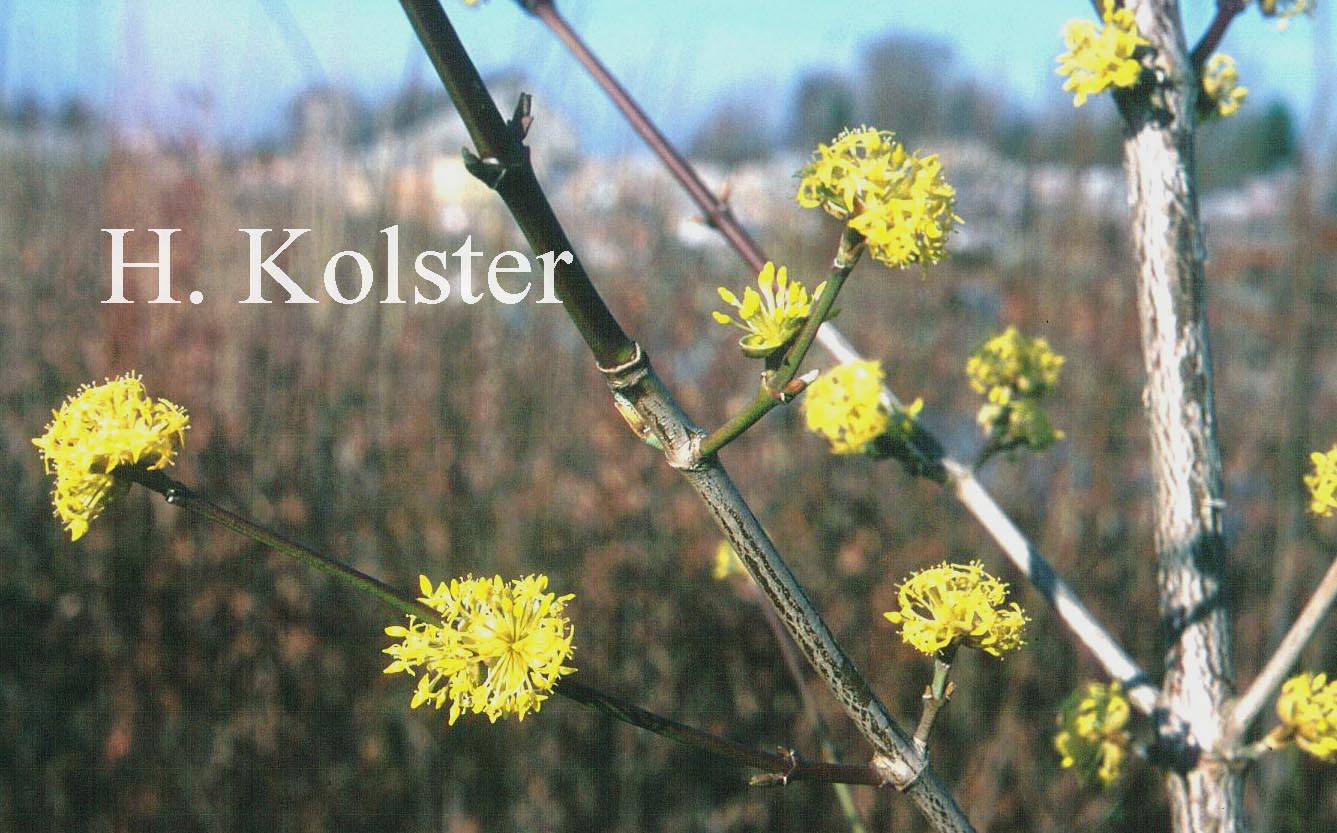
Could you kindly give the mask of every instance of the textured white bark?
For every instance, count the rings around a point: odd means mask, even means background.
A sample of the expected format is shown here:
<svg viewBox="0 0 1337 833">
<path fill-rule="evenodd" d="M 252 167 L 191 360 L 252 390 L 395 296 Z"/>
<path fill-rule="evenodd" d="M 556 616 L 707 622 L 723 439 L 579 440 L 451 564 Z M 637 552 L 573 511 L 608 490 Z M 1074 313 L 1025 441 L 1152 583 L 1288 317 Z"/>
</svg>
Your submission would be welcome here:
<svg viewBox="0 0 1337 833">
<path fill-rule="evenodd" d="M 1129 0 L 1141 32 L 1156 48 L 1155 61 L 1165 80 L 1150 96 L 1120 101 L 1127 126 L 1124 157 L 1138 269 L 1138 301 L 1147 381 L 1145 394 L 1154 482 L 1161 627 L 1166 649 L 1160 734 L 1171 755 L 1166 782 L 1174 830 L 1178 833 L 1235 833 L 1243 830 L 1240 778 L 1215 756 L 1229 699 L 1234 691 L 1220 518 L 1223 501 L 1204 295 L 1203 251 L 1193 173 L 1196 82 L 1189 64 L 1177 0 Z"/>
</svg>

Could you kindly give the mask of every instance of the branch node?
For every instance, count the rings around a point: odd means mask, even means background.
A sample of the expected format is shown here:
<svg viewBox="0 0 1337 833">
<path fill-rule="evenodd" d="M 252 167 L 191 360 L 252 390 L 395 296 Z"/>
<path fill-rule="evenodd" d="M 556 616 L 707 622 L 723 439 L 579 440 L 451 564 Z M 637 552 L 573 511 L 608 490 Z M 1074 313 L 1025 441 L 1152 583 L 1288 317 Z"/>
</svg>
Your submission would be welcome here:
<svg viewBox="0 0 1337 833">
<path fill-rule="evenodd" d="M 927 766 L 927 755 L 919 755 L 916 759 L 912 760 L 904 756 L 899 756 L 895 759 L 886 755 L 877 755 L 871 760 L 871 765 L 881 778 L 883 785 L 891 785 L 901 792 L 906 792 L 916 783 Z"/>
<path fill-rule="evenodd" d="M 508 166 L 495 157 L 480 157 L 466 147 L 461 149 L 466 170 L 490 189 L 497 190 L 500 184 L 509 170 Z"/>
<path fill-rule="evenodd" d="M 632 357 L 621 364 L 610 367 L 604 367 L 596 362 L 596 367 L 607 379 L 609 386 L 615 390 L 626 389 L 639 383 L 644 377 L 648 369 L 648 362 L 644 352 L 638 343 L 634 343 L 634 351 Z"/>
<path fill-rule="evenodd" d="M 787 785 L 799 765 L 797 753 L 791 748 L 779 747 L 775 752 L 784 759 L 784 770 L 779 772 L 768 772 L 755 775 L 749 779 L 749 786 L 782 786 Z"/>
<path fill-rule="evenodd" d="M 529 93 L 523 92 L 519 95 L 512 117 L 507 123 L 517 141 L 522 143 L 525 139 L 533 122 L 532 110 L 532 97 Z"/>
</svg>

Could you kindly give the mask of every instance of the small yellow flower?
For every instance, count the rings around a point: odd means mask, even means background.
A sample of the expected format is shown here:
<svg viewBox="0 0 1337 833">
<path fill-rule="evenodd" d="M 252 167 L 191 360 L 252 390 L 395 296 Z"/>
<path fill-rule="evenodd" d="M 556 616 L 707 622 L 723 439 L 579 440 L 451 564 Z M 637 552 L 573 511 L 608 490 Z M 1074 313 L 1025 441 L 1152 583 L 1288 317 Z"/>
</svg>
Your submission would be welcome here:
<svg viewBox="0 0 1337 833">
<path fill-rule="evenodd" d="M 1276 707 L 1282 725 L 1270 740 L 1283 742 L 1292 739 L 1302 749 L 1325 763 L 1337 763 L 1337 680 L 1328 681 L 1326 674 L 1301 673 L 1291 678 L 1283 685 Z"/>
<path fill-rule="evenodd" d="M 1058 56 L 1057 74 L 1067 76 L 1063 89 L 1074 94 L 1074 106 L 1081 107 L 1089 96 L 1099 94 L 1109 88 L 1126 88 L 1136 85 L 1141 75 L 1142 67 L 1135 55 L 1137 49 L 1151 45 L 1138 32 L 1133 14 L 1128 8 L 1116 8 L 1114 0 L 1103 0 L 1103 25 L 1088 20 L 1074 19 L 1064 24 L 1063 37 L 1068 51 Z"/>
<path fill-rule="evenodd" d="M 801 169 L 797 200 L 803 207 L 820 207 L 862 235 L 872 256 L 894 269 L 912 264 L 928 265 L 942 260 L 947 237 L 961 218 L 954 213 L 955 190 L 944 179 L 937 155 L 919 156 L 907 152 L 891 132 L 864 127 L 843 132 L 828 145 L 820 143 L 810 162 Z"/>
<path fill-rule="evenodd" d="M 716 580 L 722 581 L 734 575 L 748 575 L 747 570 L 728 541 L 721 540 L 716 549 L 713 558 L 712 576 Z"/>
<path fill-rule="evenodd" d="M 1337 507 L 1337 443 L 1327 452 L 1311 452 L 1310 459 L 1314 466 L 1314 473 L 1304 476 L 1303 480 L 1311 494 L 1310 510 L 1313 514 L 1321 516 L 1330 516 Z"/>
<path fill-rule="evenodd" d="M 441 613 L 440 621 L 422 621 L 411 615 L 407 626 L 389 626 L 384 632 L 401 641 L 383 651 L 395 658 L 383 673 L 404 672 L 419 678 L 410 707 L 430 703 L 439 709 L 450 700 L 449 724 L 453 724 L 462 712 L 485 713 L 492 722 L 510 713 L 521 719 L 530 712 L 538 712 L 560 677 L 575 670 L 562 664 L 573 654 L 573 627 L 565 615 L 566 604 L 574 595 L 557 596 L 546 592 L 548 577 L 532 575 L 513 581 L 467 577 L 433 585 L 426 576 L 420 576 L 421 601 Z"/>
<path fill-rule="evenodd" d="M 758 274 L 757 282 L 760 292 L 747 286 L 742 302 L 729 290 L 721 286 L 717 291 L 724 301 L 738 310 L 738 320 L 717 310 L 712 315 L 719 324 L 736 326 L 748 333 L 738 342 L 746 355 L 756 358 L 764 357 L 787 345 L 797 334 L 811 313 L 812 309 L 825 287 L 825 283 L 818 285 L 811 298 L 800 282 L 789 282 L 786 268 L 782 266 L 777 271 L 773 263 L 768 262 Z"/>
<path fill-rule="evenodd" d="M 189 420 L 184 409 L 166 400 L 149 399 L 139 376 L 131 372 L 97 385 L 85 384 L 54 413 L 42 436 L 32 440 L 42 453 L 46 473 L 55 475 L 53 502 L 56 516 L 60 518 L 74 541 L 85 535 L 91 523 L 117 495 L 120 486 L 112 474 L 118 466 L 143 464 L 149 469 L 161 469 L 173 463 L 178 450 L 182 447 Z"/>
<path fill-rule="evenodd" d="M 1056 386 L 1065 358 L 1053 351 L 1045 339 L 1023 337 L 1014 327 L 1008 327 L 1004 332 L 989 339 L 967 361 L 966 372 L 973 389 L 987 397 L 977 416 L 978 423 L 999 442 L 1017 442 L 1039 450 L 1062 438 L 1064 433 L 1053 428 L 1038 401 Z"/>
<path fill-rule="evenodd" d="M 899 609 L 883 614 L 891 623 L 900 625 L 903 640 L 925 654 L 934 655 L 961 645 L 977 648 L 997 657 L 1020 646 L 1027 618 L 1018 603 L 1006 604 L 1006 584 L 984 571 L 979 561 L 968 564 L 943 564 L 915 572 L 899 585 Z"/>
<path fill-rule="evenodd" d="M 1075 768 L 1083 783 L 1091 783 L 1098 778 L 1107 787 L 1120 777 L 1131 739 L 1126 727 L 1131 715 L 1131 706 L 1118 681 L 1105 685 L 1093 682 L 1073 692 L 1062 704 L 1057 719 L 1059 730 L 1054 739 L 1054 746 L 1060 754 L 1062 768 Z"/>
<path fill-rule="evenodd" d="M 1301 14 L 1313 15 L 1316 4 L 1314 0 L 1259 0 L 1259 7 L 1264 16 L 1278 18 L 1277 27 L 1279 31 L 1285 30 L 1289 25 L 1291 19 Z"/>
<path fill-rule="evenodd" d="M 884 376 L 880 363 L 873 360 L 857 360 L 837 366 L 821 376 L 808 387 L 802 404 L 808 429 L 823 436 L 830 441 L 833 453 L 842 454 L 857 453 L 888 429 L 891 414 L 882 400 L 882 383 Z"/>
<path fill-rule="evenodd" d="M 1248 89 L 1239 85 L 1239 73 L 1234 59 L 1223 53 L 1216 53 L 1209 59 L 1203 78 L 1203 87 L 1206 94 L 1215 104 L 1213 112 L 1220 118 L 1229 117 L 1238 111 L 1248 93 Z"/>
</svg>

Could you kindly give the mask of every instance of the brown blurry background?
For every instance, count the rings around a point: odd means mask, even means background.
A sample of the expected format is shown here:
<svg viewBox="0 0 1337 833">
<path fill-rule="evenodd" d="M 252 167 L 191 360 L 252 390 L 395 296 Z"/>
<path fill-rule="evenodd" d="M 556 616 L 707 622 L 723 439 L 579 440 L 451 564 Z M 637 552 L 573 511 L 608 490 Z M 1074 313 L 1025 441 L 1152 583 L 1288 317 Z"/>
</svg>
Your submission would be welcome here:
<svg viewBox="0 0 1337 833">
<path fill-rule="evenodd" d="M 523 246 L 493 195 L 467 179 L 456 160 L 464 137 L 448 106 L 423 84 L 373 103 L 329 86 L 299 96 L 282 133 L 262 147 L 227 150 L 202 137 L 117 129 L 85 106 L 7 105 L 0 128 L 0 461 L 8 484 L 0 511 L 0 831 L 846 831 L 830 787 L 748 788 L 747 773 L 556 698 L 522 724 L 464 718 L 447 730 L 443 713 L 408 710 L 409 680 L 381 675 L 391 613 L 322 577 L 134 490 L 75 545 L 63 539 L 31 439 L 77 384 L 136 368 L 153 393 L 188 407 L 193 421 L 176 475 L 225 504 L 409 591 L 419 576 L 547 573 L 558 592 L 574 592 L 580 678 L 659 712 L 749 743 L 818 752 L 811 727 L 758 610 L 738 588 L 709 576 L 717 535 L 690 490 L 623 426 L 590 359 L 559 306 L 462 304 L 452 259 L 452 298 L 441 306 L 384 306 L 384 226 L 399 225 L 405 296 L 417 251 L 473 245 L 488 254 Z M 790 128 L 759 139 L 736 104 L 723 106 L 692 144 L 713 186 L 730 185 L 734 209 L 792 274 L 814 285 L 833 251 L 837 227 L 792 203 L 793 175 L 811 142 L 860 120 L 902 130 L 908 142 L 940 152 L 966 222 L 953 259 L 925 276 L 860 265 L 837 322 L 904 398 L 925 397 L 924 421 L 962 458 L 982 445 L 962 368 L 968 353 L 993 331 L 1013 323 L 1068 357 L 1050 412 L 1068 438 L 1049 452 L 992 462 L 983 475 L 1006 508 L 1148 671 L 1159 668 L 1142 379 L 1116 129 L 1107 110 L 1021 118 L 967 82 L 931 95 L 889 83 L 880 97 L 857 96 L 853 79 L 817 73 L 797 89 Z M 1250 680 L 1332 556 L 1337 526 L 1306 520 L 1300 478 L 1309 451 L 1337 441 L 1331 278 L 1337 239 L 1332 163 L 1305 145 L 1285 105 L 1255 100 L 1233 121 L 1204 128 L 1201 155 L 1239 679 Z M 1019 579 L 984 533 L 942 490 L 887 463 L 830 456 L 793 408 L 775 412 L 722 457 L 844 644 L 897 715 L 912 723 L 930 668 L 882 620 L 901 576 L 944 559 L 979 559 L 1007 580 Z M 531 137 L 543 182 L 602 293 L 698 423 L 715 426 L 751 397 L 757 369 L 710 318 L 721 283 L 737 290 L 751 279 L 650 159 L 582 154 L 578 115 L 542 109 Z M 1023 582 L 1013 590 L 1033 618 L 1027 649 L 1002 661 L 968 653 L 953 670 L 959 691 L 935 731 L 932 757 L 981 831 L 1164 830 L 1159 778 L 1141 765 L 1106 795 L 1081 789 L 1051 749 L 1053 712 L 1068 690 L 1099 672 Z M 1249 808 L 1258 829 L 1299 832 L 1337 826 L 1337 773 L 1290 750 L 1273 756 L 1247 779 Z M 322 304 L 246 306 L 246 227 L 311 228 L 283 263 Z M 130 305 L 107 305 L 110 227 L 135 227 L 129 259 L 153 259 L 157 242 L 144 229 L 172 226 L 174 294 L 203 291 L 202 305 L 152 306 L 153 273 L 129 270 Z M 377 268 L 377 289 L 360 305 L 338 306 L 319 287 L 326 258 L 346 248 L 364 252 Z M 854 788 L 872 830 L 921 830 L 921 819 L 893 793 Z M 940 45 L 890 41 L 867 52 L 868 77 L 905 77 L 907 53 L 932 67 Z M 818 701 L 852 761 L 869 754 L 828 696 Z M 1337 672 L 1331 623 L 1309 649 L 1303 667 Z M 508 76 L 493 87 L 505 111 L 525 81 Z"/>
</svg>

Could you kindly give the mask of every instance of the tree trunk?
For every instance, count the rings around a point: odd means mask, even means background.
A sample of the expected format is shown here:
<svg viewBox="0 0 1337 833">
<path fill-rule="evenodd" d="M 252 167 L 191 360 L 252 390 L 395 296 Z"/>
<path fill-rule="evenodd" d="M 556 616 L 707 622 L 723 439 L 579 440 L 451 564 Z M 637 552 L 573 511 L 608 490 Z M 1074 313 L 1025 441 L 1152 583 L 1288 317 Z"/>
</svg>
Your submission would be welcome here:
<svg viewBox="0 0 1337 833">
<path fill-rule="evenodd" d="M 1156 49 L 1155 63 L 1165 76 L 1149 96 L 1122 95 L 1119 102 L 1127 127 L 1123 150 L 1138 267 L 1138 301 L 1147 384 L 1144 399 L 1149 421 L 1151 462 L 1155 486 L 1155 528 L 1162 635 L 1166 651 L 1159 731 L 1169 767 L 1166 782 L 1174 832 L 1179 833 L 1235 833 L 1243 830 L 1240 777 L 1214 757 L 1228 699 L 1233 695 L 1232 653 L 1220 519 L 1223 502 L 1205 302 L 1202 243 L 1194 178 L 1193 144 L 1197 82 L 1188 57 L 1177 0 L 1128 0 L 1141 32 Z"/>
</svg>

